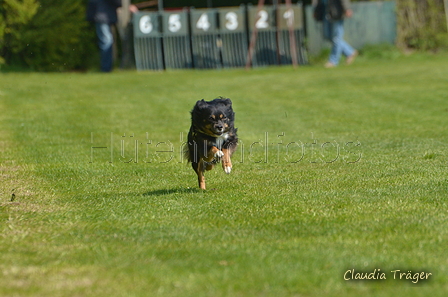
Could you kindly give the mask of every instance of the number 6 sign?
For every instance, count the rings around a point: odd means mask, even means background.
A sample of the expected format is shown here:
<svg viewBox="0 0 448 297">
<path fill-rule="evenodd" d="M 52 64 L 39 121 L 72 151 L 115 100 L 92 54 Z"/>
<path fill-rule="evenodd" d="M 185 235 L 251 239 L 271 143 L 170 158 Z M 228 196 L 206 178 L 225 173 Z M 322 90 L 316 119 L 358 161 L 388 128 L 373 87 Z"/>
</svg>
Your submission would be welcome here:
<svg viewBox="0 0 448 297">
<path fill-rule="evenodd" d="M 139 12 L 134 15 L 135 20 L 134 25 L 134 33 L 136 37 L 151 37 L 160 36 L 160 27 L 158 21 L 158 13 L 148 12 L 141 13 Z"/>
<path fill-rule="evenodd" d="M 151 21 L 151 16 L 147 15 L 145 15 L 141 17 L 139 21 L 139 27 L 140 31 L 144 34 L 149 34 L 152 32 L 153 28 L 152 19 Z"/>
</svg>

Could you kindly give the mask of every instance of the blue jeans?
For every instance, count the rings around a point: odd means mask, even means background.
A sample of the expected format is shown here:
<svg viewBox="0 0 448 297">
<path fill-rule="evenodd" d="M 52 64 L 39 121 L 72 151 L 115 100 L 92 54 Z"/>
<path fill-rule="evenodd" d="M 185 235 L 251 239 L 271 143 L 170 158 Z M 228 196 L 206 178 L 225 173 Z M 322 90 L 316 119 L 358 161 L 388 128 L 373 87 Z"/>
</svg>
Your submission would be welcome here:
<svg viewBox="0 0 448 297">
<path fill-rule="evenodd" d="M 101 67 L 101 71 L 108 72 L 112 71 L 113 65 L 113 36 L 110 24 L 104 23 L 95 23 L 98 40 L 98 44 L 100 51 Z"/>
<path fill-rule="evenodd" d="M 328 61 L 333 64 L 338 66 L 341 55 L 348 57 L 354 54 L 355 52 L 354 48 L 349 45 L 343 38 L 344 34 L 343 20 L 332 21 L 324 20 L 323 25 L 324 34 L 324 38 L 325 38 L 332 42 L 332 46 L 330 55 Z"/>
</svg>

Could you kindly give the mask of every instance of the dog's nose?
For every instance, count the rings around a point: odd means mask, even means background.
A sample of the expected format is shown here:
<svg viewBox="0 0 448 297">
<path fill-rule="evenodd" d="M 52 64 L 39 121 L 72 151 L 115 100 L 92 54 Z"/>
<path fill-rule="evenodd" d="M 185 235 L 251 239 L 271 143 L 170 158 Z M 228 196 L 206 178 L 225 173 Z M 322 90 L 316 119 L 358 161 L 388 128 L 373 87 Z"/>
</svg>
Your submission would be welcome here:
<svg viewBox="0 0 448 297">
<path fill-rule="evenodd" d="M 218 125 L 215 127 L 219 130 L 223 130 L 223 126 L 222 125 Z"/>
</svg>

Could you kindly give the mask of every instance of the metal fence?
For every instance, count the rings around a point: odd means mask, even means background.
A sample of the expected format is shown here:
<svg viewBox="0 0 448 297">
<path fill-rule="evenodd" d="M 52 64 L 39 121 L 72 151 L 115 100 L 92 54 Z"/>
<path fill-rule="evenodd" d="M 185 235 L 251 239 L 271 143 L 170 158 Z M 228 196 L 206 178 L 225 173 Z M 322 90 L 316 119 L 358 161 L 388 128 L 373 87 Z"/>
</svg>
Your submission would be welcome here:
<svg viewBox="0 0 448 297">
<path fill-rule="evenodd" d="M 274 6 L 265 6 L 260 9 L 258 7 L 249 5 L 248 9 L 249 35 L 253 35 L 255 30 L 256 40 L 252 56 L 252 65 L 255 67 L 259 66 L 274 65 L 278 63 L 276 35 L 276 27 Z"/>
<path fill-rule="evenodd" d="M 239 7 L 223 8 L 218 9 L 219 21 L 219 28 L 220 40 L 218 41 L 218 45 L 221 50 L 222 64 L 223 67 L 245 67 L 248 47 L 248 42 L 246 20 L 246 10 L 244 6 Z"/>
<path fill-rule="evenodd" d="M 394 44 L 396 37 L 396 28 L 395 1 L 370 1 L 368 2 L 352 2 L 351 7 L 353 11 L 353 15 L 351 18 L 344 20 L 345 39 L 353 46 L 358 49 L 368 44 L 378 44 L 385 43 Z M 330 47 L 331 43 L 325 40 L 322 35 L 322 23 L 314 20 L 312 7 L 308 6 L 305 10 L 307 33 L 307 49 L 310 54 L 318 54 L 324 48 Z"/>
<path fill-rule="evenodd" d="M 217 68 L 221 67 L 221 64 L 218 45 L 219 36 L 217 20 L 217 11 L 214 9 L 199 9 L 201 10 L 192 9 L 190 13 L 191 19 L 191 33 L 192 53 L 194 65 L 195 68 L 205 69 L 210 68 Z"/>
<path fill-rule="evenodd" d="M 192 68 L 193 66 L 191 51 L 189 21 L 189 14 L 187 10 L 175 12 L 161 12 L 162 19 L 163 37 L 163 49 L 165 65 L 166 68 Z"/>
<path fill-rule="evenodd" d="M 307 64 L 307 52 L 304 41 L 305 40 L 305 36 L 302 6 L 297 5 L 289 7 L 285 5 L 280 5 L 277 12 L 278 40 L 280 64 L 289 64 L 293 63 L 303 64 Z"/>
<path fill-rule="evenodd" d="M 289 7 L 285 5 L 272 6 L 266 5 L 260 8 L 250 5 L 246 6 L 205 9 L 187 9 L 180 11 L 140 12 L 133 15 L 135 57 L 137 70 L 154 70 L 188 68 L 209 69 L 236 67 L 243 67 L 250 64 L 254 67 L 272 65 L 307 64 L 307 53 L 317 54 L 330 44 L 322 38 L 322 25 L 312 18 L 313 8 L 309 5 L 305 10 L 300 2 Z M 371 1 L 351 3 L 354 13 L 353 17 L 345 21 L 345 38 L 350 44 L 359 49 L 366 44 L 394 43 L 396 35 L 395 1 Z M 249 42 L 255 30 L 256 41 L 251 49 Z"/>
<path fill-rule="evenodd" d="M 149 13 L 139 14 L 134 16 L 134 49 L 137 69 L 160 70 L 164 68 L 163 62 L 162 41 L 162 34 L 159 19 L 159 13 L 150 12 Z"/>
<path fill-rule="evenodd" d="M 229 7 L 213 9 L 192 9 L 179 11 L 145 12 L 136 13 L 133 17 L 135 58 L 137 70 L 154 70 L 187 68 L 210 69 L 234 67 L 242 67 L 246 65 L 249 45 L 249 36 L 255 28 L 258 32 L 252 62 L 253 67 L 284 64 L 291 64 L 291 43 L 298 49 L 294 51 L 299 55 L 298 63 L 307 64 L 304 42 L 304 30 L 301 4 L 294 5 L 290 10 L 294 24 L 294 39 L 293 43 L 289 40 L 291 36 L 284 33 L 285 29 L 277 24 L 276 9 L 272 6 L 265 6 L 260 10 L 252 6 Z M 278 11 L 284 14 L 286 9 L 280 5 Z"/>
</svg>

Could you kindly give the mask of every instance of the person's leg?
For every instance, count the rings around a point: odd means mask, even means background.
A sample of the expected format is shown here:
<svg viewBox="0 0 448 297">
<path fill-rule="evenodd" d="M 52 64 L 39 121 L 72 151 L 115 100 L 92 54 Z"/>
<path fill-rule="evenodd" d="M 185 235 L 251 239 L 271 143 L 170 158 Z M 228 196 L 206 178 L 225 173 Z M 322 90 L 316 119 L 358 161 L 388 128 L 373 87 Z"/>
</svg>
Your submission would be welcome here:
<svg viewBox="0 0 448 297">
<path fill-rule="evenodd" d="M 108 72 L 112 71 L 113 65 L 113 36 L 110 25 L 105 23 L 96 23 L 96 29 L 98 40 L 98 44 L 100 51 L 101 67 L 101 71 Z"/>
<path fill-rule="evenodd" d="M 349 57 L 353 56 L 356 52 L 356 50 L 349 44 L 344 40 L 344 34 L 343 21 L 341 21 L 341 32 L 342 30 L 340 37 L 341 52 L 345 57 Z"/>
<path fill-rule="evenodd" d="M 343 20 L 341 20 L 332 22 L 332 46 L 331 53 L 329 59 L 329 63 L 335 66 L 339 64 L 339 61 L 342 54 L 347 57 L 352 57 L 355 53 L 355 51 L 343 38 L 344 35 Z"/>
</svg>

